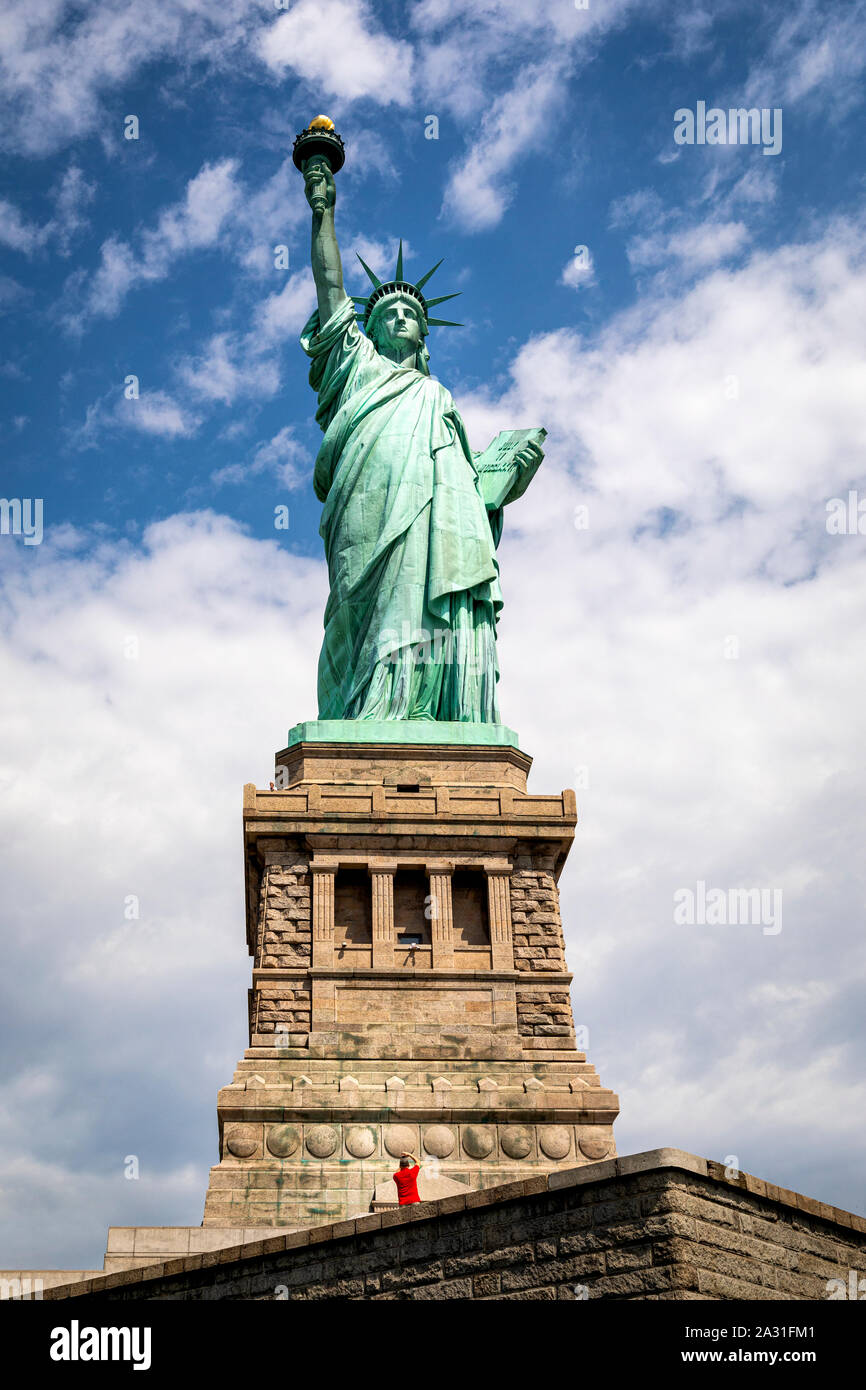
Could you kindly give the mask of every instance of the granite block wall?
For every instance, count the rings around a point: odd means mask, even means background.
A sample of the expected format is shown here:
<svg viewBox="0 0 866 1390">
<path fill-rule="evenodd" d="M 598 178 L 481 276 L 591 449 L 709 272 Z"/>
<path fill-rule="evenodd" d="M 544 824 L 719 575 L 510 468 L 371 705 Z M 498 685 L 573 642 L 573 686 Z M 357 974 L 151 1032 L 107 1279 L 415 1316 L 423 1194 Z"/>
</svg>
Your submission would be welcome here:
<svg viewBox="0 0 866 1390">
<path fill-rule="evenodd" d="M 850 1271 L 866 1271 L 866 1223 L 864 1219 L 743 1174 L 730 1181 L 719 1164 L 669 1148 L 549 1174 L 489 1189 L 271 1238 L 44 1292 L 46 1300 L 83 1295 L 102 1300 L 199 1299 L 320 1301 L 325 1299 L 438 1301 L 447 1299 L 562 1301 L 590 1299 L 804 1301 L 828 1299 L 835 1279 L 848 1284 Z"/>
</svg>

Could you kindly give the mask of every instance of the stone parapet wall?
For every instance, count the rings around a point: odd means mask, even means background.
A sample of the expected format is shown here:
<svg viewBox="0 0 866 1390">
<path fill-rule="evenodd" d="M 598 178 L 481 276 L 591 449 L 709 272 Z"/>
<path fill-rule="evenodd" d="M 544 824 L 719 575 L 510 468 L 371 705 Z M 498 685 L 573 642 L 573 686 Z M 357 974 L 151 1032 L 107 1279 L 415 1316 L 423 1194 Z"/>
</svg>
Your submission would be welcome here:
<svg viewBox="0 0 866 1390">
<path fill-rule="evenodd" d="M 71 1284 L 102 1277 L 104 1270 L 11 1270 L 0 1270 L 0 1303 L 10 1300 L 25 1301 L 41 1300 L 44 1290 L 60 1285 L 65 1286 Z"/>
<path fill-rule="evenodd" d="M 309 1229 L 45 1291 L 46 1301 L 80 1296 L 114 1301 L 165 1300 L 474 1300 L 591 1301 L 595 1299 L 797 1301 L 827 1300 L 835 1282 L 848 1287 L 850 1273 L 866 1271 L 866 1220 L 744 1174 L 730 1181 L 721 1165 L 674 1149 L 662 1150 L 539 1175 L 506 1185 Z"/>
</svg>

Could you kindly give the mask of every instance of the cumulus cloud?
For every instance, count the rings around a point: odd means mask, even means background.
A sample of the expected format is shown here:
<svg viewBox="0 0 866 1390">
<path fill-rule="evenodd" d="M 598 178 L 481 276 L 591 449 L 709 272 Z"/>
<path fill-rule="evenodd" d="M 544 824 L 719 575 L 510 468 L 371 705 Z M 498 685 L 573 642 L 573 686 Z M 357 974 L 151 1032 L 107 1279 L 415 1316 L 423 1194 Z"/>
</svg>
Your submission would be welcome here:
<svg viewBox="0 0 866 1390">
<path fill-rule="evenodd" d="M 540 65 L 534 72 L 521 72 L 515 86 L 497 99 L 482 118 L 480 131 L 473 138 L 464 157 L 449 178 L 443 202 L 443 211 L 466 231 L 479 232 L 495 225 L 500 221 L 513 196 L 513 172 L 515 160 L 525 154 L 531 141 L 538 136 L 539 112 L 556 107 L 562 72 L 556 62 Z"/>
<path fill-rule="evenodd" d="M 237 64 L 254 65 L 278 78 L 292 72 L 314 91 L 345 103 L 370 100 L 384 106 L 408 106 L 419 84 L 456 114 L 481 110 L 495 87 L 496 64 L 527 58 L 536 61 L 552 46 L 590 51 L 591 42 L 620 22 L 634 0 L 596 0 L 584 11 L 565 0 L 539 7 L 533 0 L 501 0 L 481 6 L 461 0 L 417 4 L 399 23 L 386 24 L 366 0 L 299 0 L 267 23 L 267 10 L 253 23 L 248 0 L 224 0 L 218 5 L 191 5 L 185 0 L 139 0 L 134 9 L 120 10 L 108 0 L 95 0 L 84 8 L 68 0 L 7 0 L 0 62 L 3 96 L 0 100 L 0 141 L 6 150 L 40 156 L 95 133 L 110 150 L 120 137 L 118 115 L 111 99 L 134 81 L 144 67 L 166 59 L 221 75 Z"/>
<path fill-rule="evenodd" d="M 49 534 L 34 566 L 20 548 L 6 553 L 0 637 L 6 674 L 0 701 L 7 736 L 1 765 L 4 866 L 4 967 L 0 984 L 6 1064 L 0 1090 L 0 1202 L 4 1265 L 100 1267 L 107 1223 L 199 1224 L 214 1140 L 213 1103 L 244 1046 L 247 969 L 240 872 L 240 790 L 245 780 L 266 783 L 273 770 L 270 756 L 299 712 L 315 714 L 315 662 L 326 590 L 323 562 L 290 555 L 275 542 L 254 541 L 227 518 L 198 512 L 148 527 L 139 546 L 76 533 Z M 139 1157 L 141 1181 L 124 1181 L 122 1164 L 129 1153 Z M 254 691 L 238 673 L 256 671 Z"/>
<path fill-rule="evenodd" d="M 312 273 L 306 268 L 290 276 L 280 290 L 271 294 L 258 304 L 254 312 L 254 322 L 250 334 L 251 345 L 257 350 L 265 350 L 299 333 L 315 306 L 316 296 Z"/>
<path fill-rule="evenodd" d="M 672 260 L 680 262 L 686 269 L 704 269 L 730 258 L 740 251 L 748 240 L 748 229 L 743 222 L 719 222 L 711 219 L 682 231 L 671 230 L 632 239 L 626 249 L 630 265 L 638 269 L 658 266 Z"/>
<path fill-rule="evenodd" d="M 829 10 L 817 0 L 799 0 L 796 4 L 777 13 L 771 26 L 769 45 L 755 59 L 746 83 L 746 105 L 777 106 L 787 104 L 809 105 L 829 96 L 831 101 L 830 117 L 838 119 L 863 101 L 862 77 L 866 61 L 866 5 L 863 0 L 853 0 L 853 4 Z"/>
<path fill-rule="evenodd" d="M 44 243 L 45 236 L 44 229 L 23 216 L 19 209 L 6 198 L 0 200 L 0 242 L 10 249 L 30 255 Z"/>
<path fill-rule="evenodd" d="M 129 401 L 118 407 L 116 418 L 123 418 L 128 413 L 130 427 L 145 433 L 171 438 L 188 437 L 195 433 L 199 421 L 165 391 L 144 392 L 138 399 Z"/>
<path fill-rule="evenodd" d="M 596 283 L 594 261 L 587 247 L 581 246 L 575 248 L 574 254 L 564 267 L 559 282 L 577 290 L 590 287 Z"/>
<path fill-rule="evenodd" d="M 199 402 L 230 405 L 245 397 L 271 398 L 279 388 L 281 376 L 277 353 L 280 346 L 290 338 L 297 336 L 315 306 L 315 287 L 309 269 L 289 275 L 282 287 L 258 301 L 251 310 L 250 325 L 246 331 L 223 332 L 211 336 L 200 353 L 183 357 L 176 365 L 176 375 L 180 385 L 191 392 Z"/>
<path fill-rule="evenodd" d="M 261 276 L 273 275 L 275 268 L 275 246 L 288 246 L 299 224 L 305 224 L 309 217 L 309 208 L 303 192 L 303 183 L 289 155 L 281 164 L 274 174 L 258 188 L 245 186 L 242 198 L 234 205 L 231 217 L 231 250 L 246 270 Z"/>
<path fill-rule="evenodd" d="M 127 296 L 137 286 L 166 279 L 178 258 L 215 246 L 227 218 L 239 201 L 240 193 L 236 179 L 238 160 L 226 159 L 206 165 L 188 182 L 183 198 L 160 213 L 153 227 L 145 228 L 133 244 L 111 235 L 102 245 L 99 266 L 89 279 L 76 272 L 72 296 L 80 306 L 66 311 L 67 325 L 79 331 L 91 317 L 115 317 L 120 311 Z"/>
<path fill-rule="evenodd" d="M 635 0 L 597 0 L 581 9 L 570 0 L 540 5 L 533 0 L 486 0 L 481 4 L 458 0 L 421 0 L 411 10 L 411 29 L 417 37 L 416 61 L 421 83 L 434 111 L 444 110 L 459 120 L 485 112 L 504 89 L 519 86 L 536 65 L 542 65 L 554 52 L 575 66 L 591 59 L 604 35 L 622 23 Z M 553 108 L 538 108 L 539 119 L 557 109 Z M 475 123 L 469 131 L 471 143 L 478 134 Z"/>
<path fill-rule="evenodd" d="M 108 143 L 119 122 L 116 112 L 107 113 L 106 97 L 131 79 L 143 65 L 171 55 L 192 63 L 206 61 L 217 68 L 248 41 L 249 7 L 245 0 L 224 0 L 218 5 L 193 6 L 183 0 L 138 0 L 134 7 L 118 7 L 107 0 L 95 0 L 84 7 L 69 0 L 10 0 L 5 4 L 0 67 L 3 95 L 0 105 L 0 140 L 4 149 L 40 157 L 95 131 Z"/>
<path fill-rule="evenodd" d="M 818 240 L 753 254 L 744 266 L 704 276 L 681 297 L 649 291 L 633 308 L 616 317 L 590 342 L 567 330 L 532 339 L 512 366 L 514 385 L 508 399 L 523 409 L 523 394 L 531 391 L 535 409 L 541 408 L 549 427 L 571 438 L 579 421 L 579 459 L 604 458 L 607 479 L 615 484 L 622 512 L 634 526 L 648 506 L 688 509 L 690 516 L 716 520 L 735 497 L 765 511 L 777 509 L 794 497 L 798 508 L 817 506 L 858 470 L 865 434 L 858 398 L 862 369 L 853 347 L 865 289 L 862 221 L 837 220 Z M 764 562 L 779 537 L 776 526 L 751 527 L 744 523 L 754 547 L 717 560 L 724 568 Z M 821 516 L 812 538 L 818 547 L 826 543 Z M 701 570 L 712 564 L 712 549 L 700 552 Z M 591 484 L 597 473 L 583 470 Z M 782 526 L 787 540 L 790 517 Z"/>
<path fill-rule="evenodd" d="M 312 462 L 307 451 L 297 440 L 293 426 L 285 426 L 269 440 L 260 442 L 255 448 L 248 464 L 239 463 L 225 466 L 212 474 L 212 481 L 216 486 L 245 483 L 249 478 L 265 473 L 271 474 L 282 489 L 294 490 L 307 482 L 312 472 Z"/>
<path fill-rule="evenodd" d="M 202 422 L 202 418 L 165 390 L 144 391 L 130 399 L 123 390 L 117 389 L 106 393 L 87 408 L 83 423 L 71 432 L 71 440 L 76 447 L 84 449 L 96 447 L 106 435 L 119 431 L 130 430 L 170 440 L 193 437 Z"/>
<path fill-rule="evenodd" d="M 625 250 L 631 268 L 635 271 L 674 272 L 669 278 L 675 287 L 684 283 L 687 277 L 740 256 L 757 236 L 769 216 L 778 191 L 778 175 L 756 164 L 741 173 L 735 166 L 714 161 L 696 192 L 684 207 L 665 203 L 655 189 L 643 188 L 615 200 L 610 207 L 610 228 L 630 231 Z"/>
<path fill-rule="evenodd" d="M 412 46 L 403 40 L 394 38 L 378 25 L 369 6 L 361 0 L 298 0 L 288 12 L 279 16 L 260 38 L 259 51 L 266 64 L 276 73 L 294 72 L 326 95 L 349 101 L 369 96 L 384 105 L 407 105 L 412 96 Z"/>
<path fill-rule="evenodd" d="M 183 358 L 177 365 L 177 380 L 199 400 L 207 402 L 221 402 L 229 406 L 242 396 L 272 395 L 279 385 L 279 373 L 274 360 L 266 360 L 244 343 L 240 335 L 227 333 L 214 334 L 205 345 L 201 353 Z"/>
<path fill-rule="evenodd" d="M 866 288 L 862 222 L 834 224 L 816 242 L 753 257 L 739 270 L 712 272 L 681 298 L 650 292 L 590 341 L 570 332 L 544 334 L 521 349 L 505 396 L 474 395 L 459 401 L 478 448 L 499 428 L 546 424 L 549 456 L 524 500 L 508 509 L 500 556 L 506 604 L 502 624 L 502 712 L 535 755 L 535 787 L 576 783 L 580 818 L 574 862 L 562 882 L 577 1018 L 590 1029 L 590 1055 L 624 1101 L 618 1143 L 623 1153 L 671 1142 L 714 1157 L 737 1154 L 742 1167 L 857 1209 L 862 1129 L 852 1115 L 862 1107 L 863 1083 L 856 1057 L 857 1012 L 866 966 L 860 935 L 864 875 L 858 854 L 864 787 L 850 755 L 866 733 L 858 690 L 866 672 L 851 639 L 863 617 L 863 538 L 826 535 L 826 502 L 863 476 L 862 366 L 858 335 Z M 673 922 L 673 893 L 702 881 L 711 886 L 780 888 L 785 922 L 777 937 L 753 927 L 682 927 Z M 816 1084 L 830 1100 L 832 1138 L 815 1154 L 796 1142 Z M 544 701 L 538 701 L 537 671 L 546 671 Z"/>
<path fill-rule="evenodd" d="M 81 168 L 73 163 L 66 168 L 55 191 L 55 217 L 51 226 L 59 244 L 61 254 L 68 255 L 75 239 L 89 227 L 89 220 L 85 210 L 93 200 L 96 190 L 96 185 L 85 177 Z"/>
<path fill-rule="evenodd" d="M 273 438 L 258 445 L 253 457 L 251 473 L 271 472 L 281 486 L 287 489 L 294 489 L 307 481 L 311 473 L 311 461 L 307 452 L 295 438 L 293 427 L 283 427 Z"/>
</svg>

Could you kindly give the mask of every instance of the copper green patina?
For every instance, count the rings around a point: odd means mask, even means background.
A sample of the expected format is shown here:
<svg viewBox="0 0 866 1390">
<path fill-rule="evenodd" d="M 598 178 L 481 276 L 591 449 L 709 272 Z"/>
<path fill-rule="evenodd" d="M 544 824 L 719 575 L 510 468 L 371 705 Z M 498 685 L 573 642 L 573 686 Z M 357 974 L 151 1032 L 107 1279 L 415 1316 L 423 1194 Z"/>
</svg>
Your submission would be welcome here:
<svg viewBox="0 0 866 1390">
<path fill-rule="evenodd" d="M 483 454 L 471 450 L 463 421 L 449 392 L 428 372 L 428 327 L 449 322 L 432 317 L 429 310 L 452 295 L 429 300 L 423 290 L 435 267 L 414 284 L 404 277 L 401 247 L 393 280 L 382 282 L 365 264 L 373 289 L 354 303 L 346 294 L 334 224 L 335 182 L 327 157 L 317 154 L 303 161 L 306 195 L 312 210 L 312 266 L 318 303 L 300 338 L 311 360 L 310 382 L 318 395 L 317 420 L 325 435 L 315 463 L 314 488 L 323 505 L 320 532 L 324 540 L 330 583 L 318 677 L 319 720 L 293 728 L 289 738 L 349 738 L 367 741 L 447 742 L 517 742 L 498 720 L 496 626 L 503 601 L 495 551 L 502 533 L 502 507 L 522 494 L 541 461 L 544 430 L 504 431 Z M 341 732 L 341 720 L 354 722 Z"/>
</svg>

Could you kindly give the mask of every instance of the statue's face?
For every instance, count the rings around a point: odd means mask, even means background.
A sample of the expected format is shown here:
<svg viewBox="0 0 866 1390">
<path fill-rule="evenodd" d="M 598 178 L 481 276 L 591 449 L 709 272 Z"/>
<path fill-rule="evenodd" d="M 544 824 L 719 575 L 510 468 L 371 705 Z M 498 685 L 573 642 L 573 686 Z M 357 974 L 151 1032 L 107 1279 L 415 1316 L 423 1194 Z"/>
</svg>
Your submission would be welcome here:
<svg viewBox="0 0 866 1390">
<path fill-rule="evenodd" d="M 417 350 L 423 339 L 420 307 L 409 298 L 402 295 L 390 300 L 381 308 L 376 316 L 374 331 L 375 340 L 380 349 L 396 349 L 403 354 L 410 347 Z"/>
</svg>

